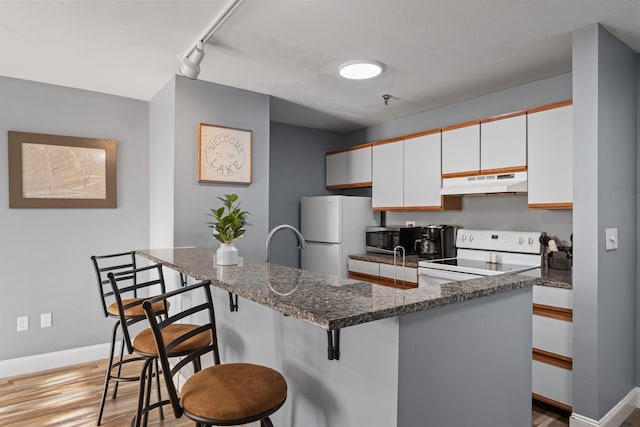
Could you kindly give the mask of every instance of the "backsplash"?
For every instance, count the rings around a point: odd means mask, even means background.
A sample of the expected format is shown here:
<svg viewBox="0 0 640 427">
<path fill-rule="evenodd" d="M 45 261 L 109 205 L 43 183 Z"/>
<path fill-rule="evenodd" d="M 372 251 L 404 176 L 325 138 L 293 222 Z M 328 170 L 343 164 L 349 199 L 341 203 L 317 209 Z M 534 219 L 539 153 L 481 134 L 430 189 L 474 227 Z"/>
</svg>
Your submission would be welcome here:
<svg viewBox="0 0 640 427">
<path fill-rule="evenodd" d="M 505 195 L 467 196 L 463 197 L 462 211 L 428 211 L 394 212 L 390 211 L 386 213 L 386 225 L 404 225 L 406 221 L 415 221 L 417 225 L 423 226 L 430 224 L 449 224 L 464 228 L 528 231 L 544 231 L 551 237 L 557 237 L 564 244 L 568 244 L 573 224 L 572 210 L 536 210 L 528 208 L 527 195 Z"/>
</svg>

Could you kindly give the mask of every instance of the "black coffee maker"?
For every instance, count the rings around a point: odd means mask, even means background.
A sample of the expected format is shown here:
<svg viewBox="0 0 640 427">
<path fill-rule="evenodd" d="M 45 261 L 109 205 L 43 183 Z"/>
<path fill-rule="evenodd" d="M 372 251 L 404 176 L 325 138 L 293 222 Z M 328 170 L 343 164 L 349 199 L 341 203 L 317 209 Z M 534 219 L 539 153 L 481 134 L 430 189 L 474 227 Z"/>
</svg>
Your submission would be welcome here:
<svg viewBox="0 0 640 427">
<path fill-rule="evenodd" d="M 450 225 L 429 225 L 424 227 L 423 226 L 421 250 L 419 256 L 425 259 L 433 259 L 452 258 L 456 257 L 455 236 L 455 227 Z"/>
</svg>

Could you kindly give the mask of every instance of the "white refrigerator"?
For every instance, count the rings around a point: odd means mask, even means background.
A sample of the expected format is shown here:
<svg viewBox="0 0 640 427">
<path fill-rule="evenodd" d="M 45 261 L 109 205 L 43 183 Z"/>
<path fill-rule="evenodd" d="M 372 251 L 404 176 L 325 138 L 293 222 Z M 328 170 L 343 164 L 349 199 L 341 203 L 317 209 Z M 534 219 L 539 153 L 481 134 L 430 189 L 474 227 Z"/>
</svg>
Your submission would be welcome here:
<svg viewBox="0 0 640 427">
<path fill-rule="evenodd" d="M 348 276 L 347 255 L 365 252 L 365 227 L 378 224 L 378 214 L 372 210 L 372 202 L 370 197 L 364 197 L 335 195 L 329 196 L 303 197 L 301 201 L 301 231 L 306 241 L 306 248 L 301 251 L 301 268 L 309 271 L 327 274 L 343 278 Z"/>
</svg>

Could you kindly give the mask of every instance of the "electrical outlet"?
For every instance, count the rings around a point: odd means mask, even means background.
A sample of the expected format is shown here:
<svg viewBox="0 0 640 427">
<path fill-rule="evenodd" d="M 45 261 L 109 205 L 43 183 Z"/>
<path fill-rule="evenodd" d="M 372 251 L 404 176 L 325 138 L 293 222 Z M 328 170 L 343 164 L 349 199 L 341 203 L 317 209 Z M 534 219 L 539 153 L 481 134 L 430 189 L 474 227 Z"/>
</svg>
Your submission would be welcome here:
<svg viewBox="0 0 640 427">
<path fill-rule="evenodd" d="M 52 313 L 42 313 L 40 317 L 41 323 L 41 328 L 48 328 L 52 326 Z"/>
<path fill-rule="evenodd" d="M 28 316 L 20 316 L 18 317 L 17 318 L 17 332 L 26 331 L 29 329 L 29 321 Z"/>
<path fill-rule="evenodd" d="M 417 222 L 413 221 L 407 220 L 409 221 L 405 221 L 405 226 L 408 227 L 415 227 L 416 223 Z"/>
</svg>

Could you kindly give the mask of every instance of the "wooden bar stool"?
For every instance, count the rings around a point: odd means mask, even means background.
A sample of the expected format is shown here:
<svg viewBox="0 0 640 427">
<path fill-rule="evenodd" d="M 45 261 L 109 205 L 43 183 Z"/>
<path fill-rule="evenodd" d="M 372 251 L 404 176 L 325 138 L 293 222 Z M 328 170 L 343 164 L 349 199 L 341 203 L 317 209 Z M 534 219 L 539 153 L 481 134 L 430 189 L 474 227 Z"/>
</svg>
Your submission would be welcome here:
<svg viewBox="0 0 640 427">
<path fill-rule="evenodd" d="M 287 383 L 280 373 L 268 367 L 245 363 L 220 364 L 216 335 L 214 308 L 211 294 L 209 281 L 204 281 L 146 300 L 143 304 L 154 338 L 169 397 L 165 403 L 171 403 L 176 418 L 180 418 L 183 414 L 195 421 L 197 426 L 217 425 L 221 426 L 240 425 L 260 420 L 262 427 L 273 426 L 269 416 L 279 409 L 287 399 Z M 155 307 L 166 299 L 187 294 L 195 305 L 178 313 L 170 314 L 168 318 L 159 323 Z M 171 367 L 168 356 L 194 337 L 203 333 L 209 334 L 213 337 L 210 345 L 191 352 Z M 180 321 L 188 317 L 202 319 L 206 316 L 207 322 L 196 328 L 182 334 L 174 334 L 171 329 L 178 326 Z M 180 373 L 186 377 L 183 369 L 189 364 L 194 365 L 194 372 L 183 384 L 179 394 L 174 383 L 174 377 Z M 201 370 L 201 357 L 210 354 L 213 358 L 214 365 Z"/>
<path fill-rule="evenodd" d="M 136 286 L 138 280 L 137 273 L 135 251 L 125 252 L 91 257 L 97 280 L 100 300 L 104 316 L 117 319 L 113 326 L 108 364 L 96 425 L 101 424 L 106 399 L 110 382 L 114 382 L 112 398 L 116 399 L 119 382 L 139 381 L 139 376 L 122 376 L 121 369 L 126 364 L 146 359 L 141 357 L 123 359 L 126 344 L 123 327 L 123 318 L 125 323 L 132 324 L 146 318 L 141 306 L 143 299 L 138 295 L 138 291 L 150 286 L 159 285 L 159 294 L 166 291 L 163 278 L 157 283 L 152 283 L 140 287 Z M 121 305 L 117 302 L 107 275 L 111 273 L 120 280 L 126 280 L 134 285 L 130 291 L 121 296 Z M 118 362 L 115 361 L 115 346 L 119 330 L 123 334 Z M 165 314 L 160 309 L 158 314 Z"/>
</svg>

